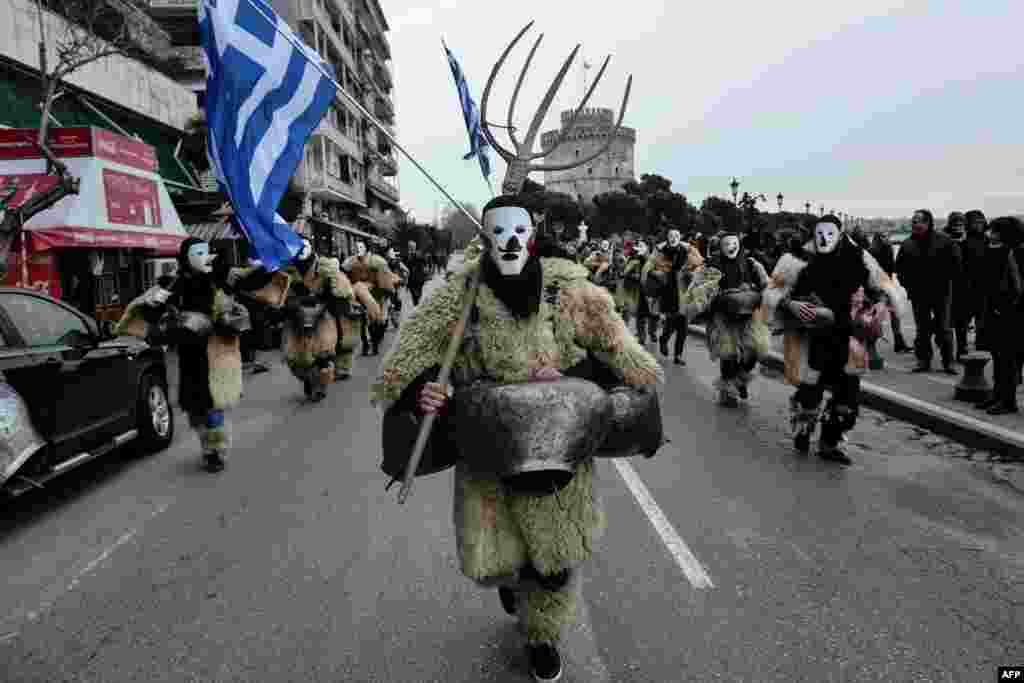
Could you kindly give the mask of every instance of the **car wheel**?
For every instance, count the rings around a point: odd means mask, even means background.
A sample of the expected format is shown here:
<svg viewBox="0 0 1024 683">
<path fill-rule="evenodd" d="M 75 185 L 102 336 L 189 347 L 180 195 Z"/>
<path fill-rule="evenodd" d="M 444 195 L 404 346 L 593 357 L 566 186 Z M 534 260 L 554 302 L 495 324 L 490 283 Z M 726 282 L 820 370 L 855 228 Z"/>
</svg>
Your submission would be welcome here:
<svg viewBox="0 0 1024 683">
<path fill-rule="evenodd" d="M 166 387 L 155 375 L 147 374 L 142 377 L 139 394 L 138 417 L 139 444 L 143 453 L 155 453 L 166 449 L 173 439 L 174 427 L 174 414 Z"/>
</svg>

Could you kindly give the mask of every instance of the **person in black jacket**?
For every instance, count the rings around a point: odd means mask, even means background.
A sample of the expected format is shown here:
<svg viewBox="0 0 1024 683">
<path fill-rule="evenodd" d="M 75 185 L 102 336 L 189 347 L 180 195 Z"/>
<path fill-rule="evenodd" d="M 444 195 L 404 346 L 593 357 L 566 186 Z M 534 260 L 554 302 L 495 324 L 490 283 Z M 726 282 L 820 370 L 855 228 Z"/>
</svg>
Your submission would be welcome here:
<svg viewBox="0 0 1024 683">
<path fill-rule="evenodd" d="M 986 259 L 985 278 L 979 293 L 981 301 L 978 346 L 992 353 L 994 389 L 992 399 L 977 406 L 992 415 L 998 415 L 1018 412 L 1016 390 L 1019 378 L 1018 360 L 1020 347 L 1019 328 L 1021 320 L 1020 303 L 1024 286 L 1014 251 L 1020 248 L 1024 232 L 1018 219 L 1011 217 L 994 219 L 989 227 L 989 244 Z"/>
<path fill-rule="evenodd" d="M 985 235 L 987 228 L 987 219 L 981 210 L 972 210 L 965 213 L 966 233 L 963 241 L 959 243 L 963 262 L 965 295 L 957 306 L 961 317 L 957 322 L 963 329 L 966 349 L 966 332 L 970 329 L 972 322 L 977 329 L 980 322 L 980 300 L 979 291 L 984 278 L 984 273 L 987 250 L 987 239 Z"/>
<path fill-rule="evenodd" d="M 921 208 L 912 215 L 912 237 L 902 243 L 896 263 L 896 269 L 901 283 L 906 289 L 911 300 L 917 330 L 915 349 L 918 363 L 913 372 L 930 372 L 933 355 L 932 336 L 936 338 L 942 359 L 944 372 L 951 375 L 959 374 L 954 365 L 952 310 L 953 287 L 962 267 L 960 248 L 949 237 L 935 230 L 933 217 L 930 211 Z"/>
<path fill-rule="evenodd" d="M 967 279 L 965 263 L 966 257 L 964 250 L 966 235 L 966 220 L 964 214 L 958 211 L 949 213 L 944 233 L 960 247 L 961 251 L 962 266 L 953 287 L 952 314 L 952 325 L 954 334 L 956 353 L 958 360 L 968 353 L 968 313 L 972 305 L 971 300 L 977 298 L 977 293 L 972 291 Z"/>
<path fill-rule="evenodd" d="M 407 247 L 407 252 L 405 258 L 405 265 L 409 271 L 408 287 L 414 306 L 418 305 L 421 298 L 424 286 L 428 278 L 428 270 L 431 266 L 426 255 L 420 252 L 415 241 L 409 240 Z"/>
<path fill-rule="evenodd" d="M 895 257 L 889 237 L 883 233 L 877 233 L 873 239 L 871 248 L 869 252 L 875 259 L 884 272 L 890 277 L 895 276 Z M 904 353 L 911 350 L 902 333 L 900 316 L 893 309 L 890 313 L 890 318 L 894 341 L 894 353 Z"/>
</svg>

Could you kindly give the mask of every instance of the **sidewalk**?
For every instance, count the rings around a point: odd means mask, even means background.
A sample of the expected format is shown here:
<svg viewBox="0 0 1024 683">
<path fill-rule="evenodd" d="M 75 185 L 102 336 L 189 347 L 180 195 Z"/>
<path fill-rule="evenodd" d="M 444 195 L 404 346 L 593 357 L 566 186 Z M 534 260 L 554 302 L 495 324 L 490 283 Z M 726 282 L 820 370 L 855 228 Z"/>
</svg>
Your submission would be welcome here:
<svg viewBox="0 0 1024 683">
<path fill-rule="evenodd" d="M 862 401 L 864 405 L 979 449 L 991 451 L 1009 459 L 1024 460 L 1024 412 L 1013 415 L 991 416 L 967 403 L 954 399 L 955 388 L 962 376 L 963 366 L 957 365 L 961 376 L 949 376 L 941 372 L 941 365 L 937 349 L 933 362 L 934 372 L 918 374 L 910 372 L 917 362 L 913 353 L 897 354 L 892 351 L 891 332 L 886 325 L 887 338 L 879 342 L 879 351 L 885 362 L 885 369 L 867 373 L 862 380 Z M 783 367 L 781 336 L 773 336 L 773 350 L 762 363 L 767 369 L 780 372 Z M 903 334 L 912 345 L 915 335 L 914 325 L 903 322 Z M 706 335 L 703 327 L 691 325 L 690 332 L 702 337 Z M 992 362 L 985 367 L 987 378 L 992 382 Z M 1024 407 L 1024 393 L 1020 387 L 1018 393 Z"/>
</svg>

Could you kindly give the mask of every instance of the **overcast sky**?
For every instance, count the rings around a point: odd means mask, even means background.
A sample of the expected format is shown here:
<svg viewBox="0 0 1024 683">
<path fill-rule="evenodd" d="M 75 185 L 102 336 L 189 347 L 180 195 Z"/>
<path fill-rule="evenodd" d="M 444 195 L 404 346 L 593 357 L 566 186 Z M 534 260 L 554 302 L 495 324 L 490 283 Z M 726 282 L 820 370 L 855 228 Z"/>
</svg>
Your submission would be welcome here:
<svg viewBox="0 0 1024 683">
<path fill-rule="evenodd" d="M 981 207 L 989 216 L 1024 212 L 1024 0 L 788 0 L 676 1 L 634 0 L 624 3 L 536 0 L 500 3 L 489 0 L 381 0 L 390 24 L 399 140 L 457 199 L 481 205 L 491 196 L 475 161 L 462 161 L 468 144 L 455 89 L 439 39 L 443 36 L 465 70 L 473 96 L 479 101 L 490 69 L 514 34 L 533 18 L 537 23 L 513 52 L 495 86 L 488 119 L 502 124 L 516 77 L 536 34 L 546 33 L 518 102 L 517 124 L 525 127 L 560 65 L 578 41 L 587 61 L 597 64 L 610 53 L 612 61 L 590 105 L 617 108 L 629 73 L 635 81 L 624 124 L 637 128 L 636 172 L 663 174 L 696 205 L 708 194 L 728 195 L 731 176 L 738 176 L 744 189 L 771 197 L 783 192 L 786 210 L 801 210 L 805 201 L 862 216 L 905 216 L 922 206 L 941 214 Z M 433 220 L 443 196 L 403 157 L 399 177 L 403 204 L 424 221 Z M 574 106 L 582 95 L 583 74 L 578 57 L 542 130 L 555 128 L 560 111 Z M 499 189 L 506 165 L 492 152 L 494 187 Z M 602 5 L 618 8 L 608 15 L 596 9 Z"/>
</svg>

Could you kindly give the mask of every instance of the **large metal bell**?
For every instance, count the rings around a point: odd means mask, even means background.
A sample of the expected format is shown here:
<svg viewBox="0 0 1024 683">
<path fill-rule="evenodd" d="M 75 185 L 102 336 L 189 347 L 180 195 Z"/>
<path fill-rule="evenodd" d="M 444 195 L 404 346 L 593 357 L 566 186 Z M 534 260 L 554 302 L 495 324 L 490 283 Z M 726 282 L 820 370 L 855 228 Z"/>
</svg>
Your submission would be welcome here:
<svg viewBox="0 0 1024 683">
<path fill-rule="evenodd" d="M 506 478 L 533 473 L 558 472 L 568 475 L 560 478 L 567 482 L 579 462 L 594 455 L 607 436 L 614 413 L 613 403 L 607 392 L 593 382 L 575 378 L 563 378 L 551 381 L 510 384 L 483 384 L 460 389 L 454 396 L 451 416 L 455 425 L 455 437 L 461 457 L 471 470 Z"/>
</svg>

